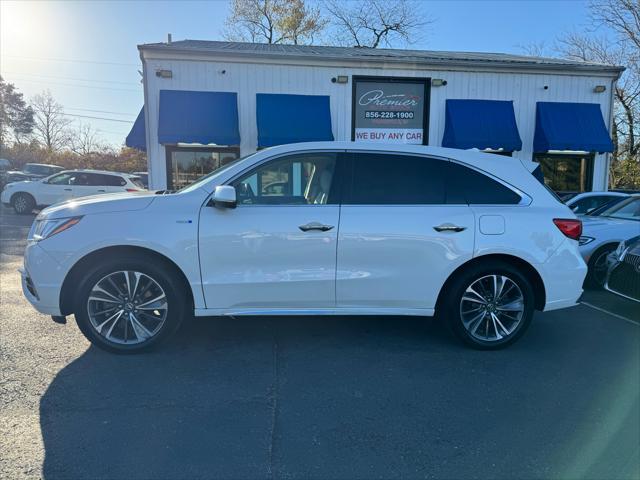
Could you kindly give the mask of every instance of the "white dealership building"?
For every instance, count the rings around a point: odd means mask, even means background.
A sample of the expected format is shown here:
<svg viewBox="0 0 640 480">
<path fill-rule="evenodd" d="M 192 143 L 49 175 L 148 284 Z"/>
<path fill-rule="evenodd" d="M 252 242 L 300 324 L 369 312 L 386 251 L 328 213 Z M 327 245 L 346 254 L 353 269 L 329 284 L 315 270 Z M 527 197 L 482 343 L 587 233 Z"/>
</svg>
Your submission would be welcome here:
<svg viewBox="0 0 640 480">
<path fill-rule="evenodd" d="M 138 46 L 143 66 L 145 104 L 126 142 L 129 146 L 147 150 L 151 188 L 178 188 L 238 157 L 272 145 L 319 140 L 353 140 L 363 142 L 399 142 L 487 150 L 520 159 L 539 161 L 547 183 L 557 191 L 606 190 L 609 157 L 613 147 L 610 136 L 614 85 L 623 67 L 495 53 L 474 53 L 261 44 L 186 40 Z"/>
</svg>

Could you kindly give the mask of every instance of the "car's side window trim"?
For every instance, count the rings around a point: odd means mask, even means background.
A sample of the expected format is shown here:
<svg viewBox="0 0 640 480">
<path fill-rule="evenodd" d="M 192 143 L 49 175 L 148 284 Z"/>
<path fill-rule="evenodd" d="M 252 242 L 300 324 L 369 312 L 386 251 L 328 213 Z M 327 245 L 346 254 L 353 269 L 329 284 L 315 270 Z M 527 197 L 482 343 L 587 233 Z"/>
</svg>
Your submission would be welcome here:
<svg viewBox="0 0 640 480">
<path fill-rule="evenodd" d="M 324 204 L 244 204 L 238 203 L 238 207 L 246 208 L 263 207 L 307 207 L 311 206 L 318 207 L 333 207 L 341 205 L 342 195 L 342 181 L 344 166 L 344 149 L 323 149 L 319 150 L 311 149 L 283 153 L 269 157 L 267 157 L 237 173 L 233 176 L 221 183 L 221 185 L 231 185 L 241 178 L 246 176 L 272 162 L 276 162 L 292 156 L 300 156 L 308 154 L 336 154 L 336 158 L 333 182 L 339 182 L 334 186 L 338 192 L 336 202 Z M 203 205 L 208 203 L 213 195 L 212 192 Z"/>
<path fill-rule="evenodd" d="M 349 164 L 348 173 L 342 181 L 348 186 L 342 190 L 342 201 L 350 201 L 351 194 L 351 190 L 353 186 L 354 173 L 353 169 L 354 165 L 353 159 L 355 155 L 368 154 L 385 154 L 392 155 L 411 156 L 454 163 L 473 170 L 477 173 L 486 176 L 507 188 L 516 194 L 520 197 L 520 201 L 515 204 L 480 204 L 476 203 L 470 204 L 458 204 L 478 207 L 509 206 L 527 206 L 531 204 L 532 198 L 527 194 L 516 187 L 488 172 L 453 158 L 436 155 L 428 155 L 412 152 L 404 152 L 381 150 L 365 150 L 347 149 L 345 157 Z M 441 204 L 389 204 L 384 206 L 396 207 L 418 206 L 423 207 L 443 205 L 452 206 L 456 204 L 447 204 L 445 199 L 445 203 Z M 371 206 L 375 204 L 349 204 L 349 206 Z"/>
</svg>

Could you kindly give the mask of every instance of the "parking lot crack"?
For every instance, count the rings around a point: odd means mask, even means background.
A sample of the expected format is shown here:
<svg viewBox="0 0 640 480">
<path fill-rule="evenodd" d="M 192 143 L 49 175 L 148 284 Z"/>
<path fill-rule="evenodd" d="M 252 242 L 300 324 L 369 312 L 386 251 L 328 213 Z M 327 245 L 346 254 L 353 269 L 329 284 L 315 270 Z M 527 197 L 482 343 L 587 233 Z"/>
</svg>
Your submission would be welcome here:
<svg viewBox="0 0 640 480">
<path fill-rule="evenodd" d="M 274 447 L 276 436 L 276 429 L 278 417 L 279 385 L 279 348 L 276 328 L 273 321 L 271 327 L 273 332 L 272 353 L 272 384 L 269 391 L 269 398 L 271 409 L 271 413 L 270 434 L 268 452 L 268 478 L 272 479 L 276 478 L 275 470 Z"/>
</svg>

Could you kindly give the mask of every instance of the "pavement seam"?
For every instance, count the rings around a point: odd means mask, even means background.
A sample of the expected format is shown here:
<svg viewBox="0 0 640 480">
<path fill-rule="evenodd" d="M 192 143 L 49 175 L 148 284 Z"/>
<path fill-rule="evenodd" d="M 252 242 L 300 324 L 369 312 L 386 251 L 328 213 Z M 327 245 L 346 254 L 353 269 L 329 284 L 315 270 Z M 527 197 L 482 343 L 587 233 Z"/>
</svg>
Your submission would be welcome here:
<svg viewBox="0 0 640 480">
<path fill-rule="evenodd" d="M 611 316 L 627 322 L 636 326 L 640 326 L 640 323 L 630 319 L 618 314 L 616 314 L 600 307 L 598 307 L 587 302 L 581 301 L 580 304 L 584 305 L 593 309 L 607 314 Z"/>
<path fill-rule="evenodd" d="M 271 322 L 274 334 L 273 337 L 272 358 L 273 368 L 273 382 L 270 393 L 272 398 L 270 436 L 268 454 L 268 478 L 273 479 L 275 478 L 274 467 L 274 447 L 276 432 L 275 434 L 278 408 L 279 386 L 279 375 L 278 352 L 278 345 L 276 329 L 277 327 Z"/>
</svg>

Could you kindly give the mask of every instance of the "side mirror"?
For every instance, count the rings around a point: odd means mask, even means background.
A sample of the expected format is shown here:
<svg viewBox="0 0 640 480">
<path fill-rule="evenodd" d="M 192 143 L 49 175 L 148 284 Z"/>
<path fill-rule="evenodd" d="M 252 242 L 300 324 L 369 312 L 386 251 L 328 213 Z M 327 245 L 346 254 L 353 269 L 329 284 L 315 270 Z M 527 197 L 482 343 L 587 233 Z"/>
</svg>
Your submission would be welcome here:
<svg viewBox="0 0 640 480">
<path fill-rule="evenodd" d="M 234 187 L 229 185 L 222 185 L 216 187 L 214 193 L 212 197 L 212 201 L 214 206 L 220 208 L 236 208 L 237 204 L 236 191 Z"/>
</svg>

